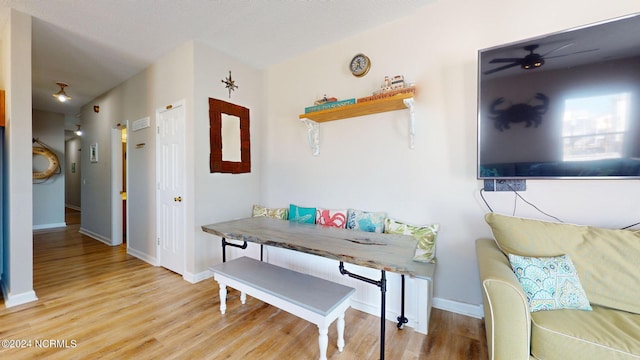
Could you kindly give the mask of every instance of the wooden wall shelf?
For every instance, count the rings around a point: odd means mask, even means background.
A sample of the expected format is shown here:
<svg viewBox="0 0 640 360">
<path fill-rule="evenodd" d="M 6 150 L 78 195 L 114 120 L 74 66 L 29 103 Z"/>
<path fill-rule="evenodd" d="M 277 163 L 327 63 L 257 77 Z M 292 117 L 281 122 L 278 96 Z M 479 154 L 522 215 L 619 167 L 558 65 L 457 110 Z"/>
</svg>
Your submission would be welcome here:
<svg viewBox="0 0 640 360">
<path fill-rule="evenodd" d="M 414 94 L 399 94 L 391 97 L 343 106 L 336 108 L 298 115 L 300 119 L 308 119 L 319 123 L 338 120 L 355 117 L 397 110 L 407 109 L 408 106 L 403 101 L 414 97 Z"/>
<path fill-rule="evenodd" d="M 319 123 L 375 114 L 385 112 L 406 109 L 410 109 L 409 126 L 409 145 L 410 149 L 414 149 L 414 125 L 415 121 L 414 116 L 414 94 L 408 93 L 406 94 L 400 94 L 386 98 L 343 106 L 336 108 L 313 112 L 299 115 L 299 119 L 307 125 L 308 129 L 308 140 L 313 152 L 314 157 L 319 155 Z"/>
</svg>

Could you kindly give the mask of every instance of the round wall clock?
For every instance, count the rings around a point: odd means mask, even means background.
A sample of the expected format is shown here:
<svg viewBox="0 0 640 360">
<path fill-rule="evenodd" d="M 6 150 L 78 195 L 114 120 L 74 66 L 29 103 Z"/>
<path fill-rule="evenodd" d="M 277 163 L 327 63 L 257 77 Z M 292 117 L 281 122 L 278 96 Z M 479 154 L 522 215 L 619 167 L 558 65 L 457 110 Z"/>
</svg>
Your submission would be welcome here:
<svg viewBox="0 0 640 360">
<path fill-rule="evenodd" d="M 358 54 L 353 57 L 350 63 L 350 69 L 353 75 L 357 77 L 361 77 L 367 74 L 371 66 L 371 61 L 366 55 L 362 54 Z"/>
</svg>

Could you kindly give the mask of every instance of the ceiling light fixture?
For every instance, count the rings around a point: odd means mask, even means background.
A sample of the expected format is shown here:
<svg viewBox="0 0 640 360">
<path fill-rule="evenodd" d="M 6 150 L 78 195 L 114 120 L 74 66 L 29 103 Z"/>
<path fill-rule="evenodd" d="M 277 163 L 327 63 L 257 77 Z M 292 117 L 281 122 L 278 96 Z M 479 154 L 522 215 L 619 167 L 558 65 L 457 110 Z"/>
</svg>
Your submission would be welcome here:
<svg viewBox="0 0 640 360">
<path fill-rule="evenodd" d="M 70 86 L 66 83 L 62 82 L 56 82 L 57 85 L 60 86 L 60 90 L 58 92 L 53 94 L 53 96 L 57 98 L 60 102 L 66 102 L 66 101 L 71 99 L 71 97 L 65 93 L 64 88 Z"/>
</svg>

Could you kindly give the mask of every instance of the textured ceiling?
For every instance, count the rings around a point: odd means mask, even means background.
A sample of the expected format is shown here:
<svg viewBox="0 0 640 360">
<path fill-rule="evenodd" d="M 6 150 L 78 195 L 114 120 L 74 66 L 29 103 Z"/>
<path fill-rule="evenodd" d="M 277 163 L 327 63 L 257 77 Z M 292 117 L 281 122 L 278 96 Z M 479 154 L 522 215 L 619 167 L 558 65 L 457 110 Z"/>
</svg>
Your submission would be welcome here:
<svg viewBox="0 0 640 360">
<path fill-rule="evenodd" d="M 7 7 L 33 16 L 33 106 L 38 109 L 63 113 L 71 117 L 79 112 L 79 107 L 139 72 L 163 55 L 189 40 L 199 40 L 256 68 L 264 68 L 319 47 L 401 18 L 436 0 L 111 0 L 0 0 L 0 14 L 8 14 Z M 69 82 L 67 93 L 74 98 L 70 103 L 60 104 L 50 95 L 57 90 L 56 81 Z"/>
</svg>

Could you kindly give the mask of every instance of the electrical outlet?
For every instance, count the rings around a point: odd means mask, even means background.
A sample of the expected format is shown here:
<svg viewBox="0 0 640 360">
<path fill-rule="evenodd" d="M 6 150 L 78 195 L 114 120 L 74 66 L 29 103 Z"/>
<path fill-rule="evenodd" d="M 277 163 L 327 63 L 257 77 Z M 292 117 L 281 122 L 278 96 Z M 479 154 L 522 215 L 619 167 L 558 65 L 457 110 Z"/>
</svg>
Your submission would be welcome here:
<svg viewBox="0 0 640 360">
<path fill-rule="evenodd" d="M 485 179 L 484 182 L 484 191 L 526 191 L 526 179 Z"/>
<path fill-rule="evenodd" d="M 526 180 L 522 179 L 507 179 L 503 180 L 496 180 L 495 191 L 526 191 Z"/>
</svg>

